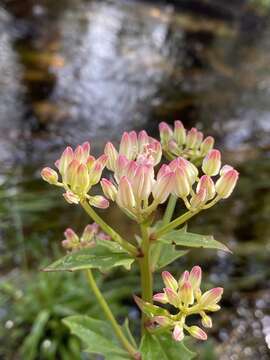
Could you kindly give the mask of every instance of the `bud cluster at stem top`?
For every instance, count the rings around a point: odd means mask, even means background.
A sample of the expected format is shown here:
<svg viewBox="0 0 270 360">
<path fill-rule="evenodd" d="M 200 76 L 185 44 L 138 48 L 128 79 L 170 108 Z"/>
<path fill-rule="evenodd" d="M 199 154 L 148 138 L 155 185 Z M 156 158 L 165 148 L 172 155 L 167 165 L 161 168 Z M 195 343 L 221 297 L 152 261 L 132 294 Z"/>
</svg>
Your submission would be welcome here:
<svg viewBox="0 0 270 360">
<path fill-rule="evenodd" d="M 190 326 L 185 323 L 188 316 L 196 314 L 200 316 L 203 327 L 209 328 L 213 326 L 210 316 L 206 313 L 218 311 L 221 307 L 218 305 L 224 290 L 220 287 L 214 288 L 203 293 L 200 288 L 201 284 L 202 272 L 200 266 L 194 266 L 190 272 L 185 271 L 178 281 L 167 271 L 162 272 L 163 281 L 165 286 L 162 292 L 154 295 L 153 300 L 162 304 L 171 304 L 177 311 L 173 315 L 167 310 L 158 306 L 146 302 L 135 296 L 135 300 L 142 312 L 149 316 L 151 321 L 149 327 L 149 331 L 153 330 L 157 327 L 161 330 L 166 330 L 171 329 L 173 339 L 177 341 L 182 341 L 184 337 L 184 330 L 194 337 L 200 340 L 207 340 L 207 334 L 199 327 L 194 325 Z"/>
</svg>

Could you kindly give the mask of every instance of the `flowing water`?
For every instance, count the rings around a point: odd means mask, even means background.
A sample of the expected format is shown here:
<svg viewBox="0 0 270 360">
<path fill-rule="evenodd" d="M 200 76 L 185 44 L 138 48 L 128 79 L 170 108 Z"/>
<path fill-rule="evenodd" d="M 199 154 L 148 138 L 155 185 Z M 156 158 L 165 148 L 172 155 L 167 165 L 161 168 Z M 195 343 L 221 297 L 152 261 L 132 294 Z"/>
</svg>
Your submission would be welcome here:
<svg viewBox="0 0 270 360">
<path fill-rule="evenodd" d="M 156 136 L 159 121 L 180 118 L 187 127 L 198 126 L 204 133 L 214 135 L 226 161 L 237 167 L 241 174 L 239 186 L 232 197 L 191 222 L 190 229 L 206 234 L 210 233 L 233 249 L 233 255 L 211 252 L 192 251 L 185 265 L 201 263 L 211 283 L 224 286 L 226 290 L 223 312 L 214 319 L 217 324 L 213 330 L 218 348 L 218 359 L 268 359 L 270 339 L 270 295 L 269 291 L 270 227 L 270 162 L 269 158 L 270 140 L 270 28 L 269 24 L 270 4 L 266 1 L 202 1 L 158 2 L 61 0 L 57 1 L 6 1 L 0 7 L 0 212 L 1 216 L 0 233 L 1 260 L 0 266 L 3 277 L 15 267 L 26 269 L 37 267 L 41 255 L 48 256 L 61 238 L 64 228 L 71 224 L 76 228 L 87 221 L 80 209 L 65 204 L 58 190 L 40 182 L 39 170 L 46 165 L 52 165 L 66 144 L 74 145 L 90 139 L 94 153 L 99 153 L 108 139 L 118 140 L 123 130 L 144 128 Z M 130 225 L 112 211 L 107 215 L 110 222 L 119 223 L 119 231 L 127 231 Z M 185 266 L 180 262 L 175 268 Z"/>
</svg>

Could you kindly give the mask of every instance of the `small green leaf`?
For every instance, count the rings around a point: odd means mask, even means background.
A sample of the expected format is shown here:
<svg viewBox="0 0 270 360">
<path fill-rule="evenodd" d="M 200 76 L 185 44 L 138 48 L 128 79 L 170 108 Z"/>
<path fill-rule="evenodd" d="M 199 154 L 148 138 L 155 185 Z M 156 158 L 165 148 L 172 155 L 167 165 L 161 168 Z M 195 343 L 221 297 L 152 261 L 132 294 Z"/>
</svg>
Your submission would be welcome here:
<svg viewBox="0 0 270 360">
<path fill-rule="evenodd" d="M 177 245 L 187 247 L 205 248 L 222 250 L 227 252 L 231 252 L 225 245 L 215 240 L 213 236 L 207 235 L 202 235 L 183 231 L 183 229 L 178 230 L 174 230 L 162 236 L 157 240 L 163 243 Z"/>
<path fill-rule="evenodd" d="M 171 334 L 168 332 L 157 335 L 152 335 L 148 333 L 144 335 L 141 342 L 140 351 L 142 356 L 142 360 L 190 360 L 194 358 L 196 354 L 187 349 L 183 342 L 177 342 L 173 340 Z"/>
<path fill-rule="evenodd" d="M 159 270 L 168 265 L 179 258 L 187 254 L 188 252 L 188 250 L 176 250 L 175 245 L 167 244 L 163 244 L 159 259 L 156 265 L 155 270 Z"/>
<path fill-rule="evenodd" d="M 71 333 L 75 335 L 80 338 L 80 339 L 86 347 L 85 351 L 91 353 L 103 355 L 106 360 L 126 360 L 130 359 L 127 352 L 121 348 L 119 343 L 114 334 L 109 324 L 104 321 L 91 318 L 92 317 L 77 315 L 79 316 L 72 316 L 68 317 L 63 320 L 64 324 L 69 327 Z"/>
<path fill-rule="evenodd" d="M 131 265 L 135 260 L 127 254 L 119 245 L 112 242 L 106 241 L 98 241 L 95 247 L 84 249 L 71 253 L 56 261 L 44 269 L 43 271 L 49 272 L 50 271 L 75 271 L 88 269 L 95 268 L 105 271 L 113 267 L 119 266 L 123 266 L 128 269 L 130 269 Z"/>
</svg>

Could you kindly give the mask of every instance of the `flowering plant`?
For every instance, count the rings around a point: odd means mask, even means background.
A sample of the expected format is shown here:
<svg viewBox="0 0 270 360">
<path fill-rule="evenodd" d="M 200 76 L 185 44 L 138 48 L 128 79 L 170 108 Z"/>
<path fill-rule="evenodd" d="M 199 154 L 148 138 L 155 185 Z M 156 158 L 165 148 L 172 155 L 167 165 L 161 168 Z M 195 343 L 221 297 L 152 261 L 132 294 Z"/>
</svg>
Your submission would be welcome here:
<svg viewBox="0 0 270 360">
<path fill-rule="evenodd" d="M 190 272 L 185 271 L 178 281 L 167 271 L 162 272 L 164 287 L 163 292 L 153 294 L 153 277 L 155 272 L 160 270 L 185 254 L 176 247 L 207 248 L 229 251 L 227 247 L 210 236 L 195 234 L 188 232 L 185 225 L 188 220 L 200 212 L 214 206 L 217 202 L 230 196 L 238 180 L 238 172 L 229 165 L 221 165 L 221 154 L 214 146 L 214 139 L 209 136 L 203 139 L 203 134 L 195 128 L 187 131 L 181 122 L 176 120 L 173 129 L 164 122 L 160 124 L 160 141 L 149 136 L 146 131 L 124 133 L 118 150 L 110 141 L 105 145 L 104 153 L 97 159 L 90 154 L 90 144 L 86 142 L 76 148 L 67 147 L 55 165 L 58 171 L 46 167 L 41 171 L 42 178 L 49 183 L 64 189 L 63 196 L 68 203 L 80 204 L 95 223 L 86 226 L 80 238 L 72 229 L 65 230 L 65 239 L 61 242 L 67 252 L 65 256 L 47 267 L 44 271 L 85 271 L 90 286 L 107 320 L 106 322 L 85 316 L 74 316 L 64 319 L 65 324 L 87 345 L 86 351 L 103 355 L 105 359 L 115 360 L 134 359 L 192 359 L 195 354 L 184 346 L 184 338 L 186 334 L 203 341 L 207 339 L 207 333 L 198 325 L 190 325 L 189 315 L 197 314 L 201 319 L 201 325 L 205 328 L 212 327 L 212 319 L 208 314 L 220 310 L 219 304 L 223 291 L 219 286 L 203 293 L 201 289 L 202 272 L 200 266 L 194 266 Z M 141 338 L 138 346 L 125 322 L 124 328 L 119 325 L 96 283 L 92 270 L 108 271 L 114 267 L 123 266 L 128 270 L 136 264 L 140 267 L 141 293 L 139 297 L 134 294 L 134 300 L 142 312 L 141 323 Z M 122 212 L 137 223 L 140 232 L 134 240 L 123 237 L 100 217 L 94 208 L 107 209 L 111 202 L 115 202 Z M 185 209 L 184 213 L 173 218 L 175 207 L 178 200 L 182 201 Z M 166 203 L 166 209 L 162 219 L 157 219 L 159 205 Z M 91 195 L 93 186 L 100 184 L 103 195 Z M 105 166 L 111 174 L 108 178 L 101 177 Z M 152 302 L 163 304 L 158 306 Z"/>
</svg>

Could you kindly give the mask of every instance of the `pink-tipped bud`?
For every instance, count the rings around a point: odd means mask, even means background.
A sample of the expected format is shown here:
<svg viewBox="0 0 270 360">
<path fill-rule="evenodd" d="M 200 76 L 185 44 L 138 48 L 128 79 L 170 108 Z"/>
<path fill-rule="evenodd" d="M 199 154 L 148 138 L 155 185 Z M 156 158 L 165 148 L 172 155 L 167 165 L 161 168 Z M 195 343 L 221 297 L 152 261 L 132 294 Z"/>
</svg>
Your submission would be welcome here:
<svg viewBox="0 0 270 360">
<path fill-rule="evenodd" d="M 143 130 L 139 132 L 138 137 L 138 149 L 139 153 L 143 153 L 146 145 L 149 144 L 149 137 L 146 131 L 144 130 Z"/>
<path fill-rule="evenodd" d="M 111 142 L 107 142 L 104 149 L 104 155 L 105 153 L 108 157 L 107 165 L 106 165 L 109 170 L 114 171 L 116 170 L 116 162 L 118 157 L 118 153 L 114 146 Z"/>
<path fill-rule="evenodd" d="M 58 168 L 61 175 L 63 176 L 69 165 L 73 159 L 73 155 L 74 156 L 72 148 L 68 146 L 64 151 L 61 156 L 58 163 Z"/>
<path fill-rule="evenodd" d="M 80 163 L 82 163 L 85 159 L 86 161 L 87 156 L 84 160 L 84 150 L 82 146 L 80 145 L 78 145 L 74 152 L 74 158 Z"/>
<path fill-rule="evenodd" d="M 78 196 L 72 192 L 70 191 L 66 191 L 63 195 L 66 201 L 71 204 L 77 204 L 81 201 L 80 200 L 79 196 Z"/>
<path fill-rule="evenodd" d="M 89 155 L 86 160 L 85 163 L 87 167 L 89 172 L 91 171 L 94 165 L 96 160 L 94 156 Z"/>
<path fill-rule="evenodd" d="M 113 201 L 115 201 L 117 193 L 117 189 L 116 188 L 111 181 L 110 181 L 105 178 L 103 178 L 100 183 L 104 194 L 107 198 Z"/>
<path fill-rule="evenodd" d="M 178 145 L 176 141 L 172 139 L 171 139 L 168 144 L 168 147 L 169 151 L 175 154 L 179 153 L 178 152 Z"/>
<path fill-rule="evenodd" d="M 207 340 L 207 335 L 202 329 L 197 326 L 190 326 L 192 327 L 187 327 L 187 331 L 191 334 L 190 335 L 200 340 Z"/>
<path fill-rule="evenodd" d="M 202 188 L 199 192 L 193 195 L 190 201 L 191 210 L 196 210 L 200 208 L 206 203 L 207 199 L 207 194 L 206 190 Z"/>
<path fill-rule="evenodd" d="M 159 302 L 163 304 L 167 304 L 169 302 L 166 294 L 164 293 L 157 293 L 153 295 L 153 301 Z"/>
<path fill-rule="evenodd" d="M 165 285 L 166 288 L 170 288 L 175 291 L 177 291 L 178 287 L 178 283 L 176 279 L 173 277 L 171 273 L 167 271 L 163 271 L 162 274 L 163 281 Z"/>
<path fill-rule="evenodd" d="M 212 321 L 211 317 L 207 315 L 204 312 L 201 314 L 202 318 L 202 325 L 207 328 L 211 328 L 212 326 Z"/>
<path fill-rule="evenodd" d="M 215 186 L 214 182 L 213 181 L 210 176 L 206 175 L 203 175 L 200 179 L 197 185 L 196 191 L 197 193 L 200 192 L 201 189 L 204 189 L 206 192 L 207 201 L 213 199 L 216 193 Z"/>
<path fill-rule="evenodd" d="M 125 132 L 124 132 L 121 139 L 119 150 L 119 154 L 124 155 L 125 155 L 127 159 L 131 160 L 135 159 L 138 150 L 137 137 L 136 132 L 133 131 L 129 133 Z"/>
<path fill-rule="evenodd" d="M 173 331 L 172 336 L 175 341 L 179 341 L 179 342 L 183 340 L 184 339 L 184 335 L 183 328 L 178 324 L 176 324 Z"/>
<path fill-rule="evenodd" d="M 152 187 L 154 180 L 154 172 L 152 167 L 144 165 L 139 165 L 136 170 L 132 182 L 134 195 L 138 204 L 143 200 L 147 200 L 151 192 Z"/>
<path fill-rule="evenodd" d="M 92 224 L 88 224 L 85 228 L 81 237 L 81 241 L 85 242 L 90 242 L 97 233 L 99 228 L 98 224 L 94 223 Z"/>
<path fill-rule="evenodd" d="M 194 165 L 183 157 L 178 157 L 169 163 L 169 167 L 174 171 L 179 167 L 179 168 L 183 168 L 183 169 L 186 173 L 188 177 L 190 185 L 192 186 L 196 180 L 198 175 L 198 170 L 195 165 Z"/>
<path fill-rule="evenodd" d="M 138 144 L 137 133 L 134 131 L 130 131 L 132 132 L 129 132 L 130 143 L 131 149 L 131 159 L 135 159 L 137 155 L 138 151 Z"/>
<path fill-rule="evenodd" d="M 172 137 L 173 136 L 173 132 L 170 126 L 165 122 L 161 122 L 159 125 L 159 129 L 161 142 L 162 144 L 167 145 Z"/>
<path fill-rule="evenodd" d="M 79 242 L 79 238 L 77 234 L 72 230 L 74 229 L 68 228 L 67 228 L 64 233 L 66 240 L 67 240 L 72 243 L 74 243 Z"/>
<path fill-rule="evenodd" d="M 181 288 L 185 282 L 189 280 L 189 273 L 188 271 L 184 271 L 184 272 L 181 276 L 178 282 L 179 286 L 179 288 Z"/>
<path fill-rule="evenodd" d="M 90 151 L 91 147 L 89 142 L 85 141 L 87 142 L 85 142 L 82 144 L 83 154 L 83 161 L 85 162 L 89 156 L 90 155 Z"/>
<path fill-rule="evenodd" d="M 105 197 L 98 195 L 90 197 L 89 201 L 90 205 L 101 209 L 105 209 L 109 207 L 109 202 Z"/>
<path fill-rule="evenodd" d="M 152 193 L 155 201 L 156 201 L 161 204 L 162 203 L 164 203 L 167 199 L 170 193 L 172 192 L 174 183 L 174 174 L 175 173 L 172 172 L 168 173 L 158 178 L 152 189 Z"/>
<path fill-rule="evenodd" d="M 223 288 L 219 287 L 215 288 L 214 288 L 204 293 L 201 297 L 199 303 L 200 307 L 205 309 L 209 307 L 209 306 L 216 305 L 220 300 L 222 296 L 223 292 Z"/>
<path fill-rule="evenodd" d="M 178 145 L 184 145 L 186 141 L 186 131 L 184 127 L 182 122 L 180 120 L 176 120 L 174 123 L 174 137 Z"/>
<path fill-rule="evenodd" d="M 167 327 L 173 325 L 173 321 L 167 317 L 165 316 L 154 316 L 152 320 L 154 321 L 158 324 L 163 327 Z"/>
<path fill-rule="evenodd" d="M 203 133 L 199 131 L 197 132 L 196 141 L 195 148 L 198 148 L 202 142 L 203 138 Z"/>
<path fill-rule="evenodd" d="M 175 291 L 170 288 L 164 288 L 164 291 L 168 299 L 168 301 L 169 303 L 177 308 L 179 307 L 180 303 L 178 295 Z"/>
<path fill-rule="evenodd" d="M 194 296 L 192 286 L 190 282 L 188 281 L 186 281 L 182 286 L 179 291 L 180 299 L 184 306 L 192 305 L 194 302 Z"/>
<path fill-rule="evenodd" d="M 132 212 L 136 205 L 136 203 L 134 195 L 131 184 L 127 177 L 123 176 L 120 180 L 119 184 L 118 193 L 117 191 L 116 201 L 119 206 L 128 210 Z"/>
<path fill-rule="evenodd" d="M 219 173 L 221 177 L 223 175 L 230 170 L 231 170 L 235 169 L 231 166 L 226 164 L 227 165 L 222 166 L 221 170 L 220 168 L 220 173 Z"/>
<path fill-rule="evenodd" d="M 151 163 L 151 165 L 155 166 L 156 165 L 160 162 L 162 155 L 162 147 L 160 142 L 156 140 L 151 138 L 151 142 L 147 145 L 145 147 L 145 152 L 144 152 L 148 159 Z"/>
<path fill-rule="evenodd" d="M 107 155 L 101 155 L 96 161 L 89 174 L 90 184 L 93 185 L 97 184 L 100 180 L 103 170 L 106 164 L 108 158 Z"/>
<path fill-rule="evenodd" d="M 57 184 L 58 180 L 58 175 L 56 171 L 48 167 L 46 167 L 42 169 L 41 174 L 42 179 L 49 183 L 50 184 Z"/>
<path fill-rule="evenodd" d="M 213 149 L 207 154 L 203 161 L 202 165 L 202 169 L 205 174 L 210 176 L 214 176 L 218 174 L 220 170 L 221 164 L 221 155 L 219 150 Z"/>
<path fill-rule="evenodd" d="M 174 186 L 173 190 L 174 194 L 180 198 L 184 198 L 188 196 L 191 190 L 191 186 L 189 180 L 187 172 L 183 167 L 177 167 L 175 171 L 174 182 Z"/>
<path fill-rule="evenodd" d="M 130 162 L 125 155 L 119 155 L 116 161 L 115 172 L 115 174 L 114 175 L 117 181 L 118 183 L 120 179 L 123 176 L 127 175 L 127 170 L 129 166 Z"/>
<path fill-rule="evenodd" d="M 214 143 L 215 141 L 213 137 L 211 136 L 207 136 L 209 137 L 206 137 L 203 141 L 200 146 L 200 150 L 202 155 L 203 156 L 207 155 L 208 152 L 213 149 Z"/>
<path fill-rule="evenodd" d="M 77 172 L 76 176 L 74 180 L 74 184 L 72 184 L 72 190 L 74 190 L 74 192 L 80 192 L 78 193 L 84 194 L 88 191 L 89 183 L 89 176 L 87 166 L 84 164 L 80 164 L 78 168 L 77 167 Z"/>
<path fill-rule="evenodd" d="M 202 276 L 202 271 L 200 267 L 201 266 L 194 266 L 191 270 L 191 271 L 189 275 L 189 281 L 192 287 L 193 291 L 195 291 L 200 288 Z"/>
<path fill-rule="evenodd" d="M 197 135 L 198 131 L 197 129 L 193 127 L 192 129 L 188 131 L 186 139 L 186 147 L 192 149 L 196 147 L 197 139 Z"/>
<path fill-rule="evenodd" d="M 225 172 L 217 181 L 215 186 L 217 194 L 222 198 L 224 199 L 229 197 L 233 191 L 236 185 L 239 175 L 239 173 L 234 169 Z"/>
<path fill-rule="evenodd" d="M 77 171 L 80 164 L 77 159 L 73 159 L 69 165 L 68 166 L 65 172 L 62 176 L 63 178 L 63 182 L 69 185 L 73 188 L 74 187 L 76 183 Z"/>
</svg>

